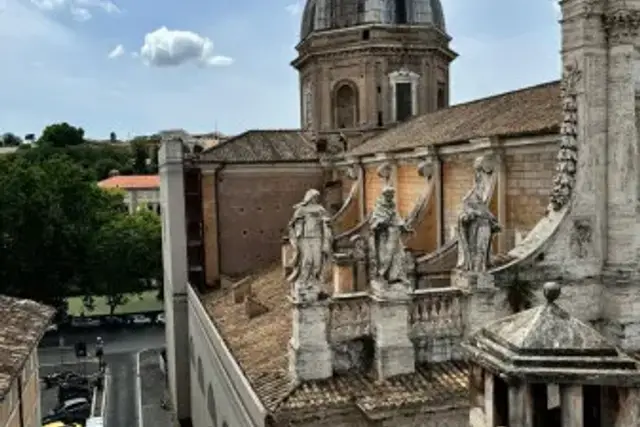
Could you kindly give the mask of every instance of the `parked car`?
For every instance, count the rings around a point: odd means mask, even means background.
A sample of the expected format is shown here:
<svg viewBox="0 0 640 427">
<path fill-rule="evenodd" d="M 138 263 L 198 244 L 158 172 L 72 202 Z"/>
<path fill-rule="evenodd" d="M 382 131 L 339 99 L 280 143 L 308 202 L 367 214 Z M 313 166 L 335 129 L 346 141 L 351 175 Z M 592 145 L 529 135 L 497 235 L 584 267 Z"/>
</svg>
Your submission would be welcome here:
<svg viewBox="0 0 640 427">
<path fill-rule="evenodd" d="M 73 317 L 71 320 L 71 326 L 76 327 L 95 327 L 100 326 L 101 322 L 100 323 L 100 319 L 96 318 L 88 317 Z"/>
<path fill-rule="evenodd" d="M 65 382 L 74 381 L 78 381 L 81 377 L 77 373 L 70 371 L 63 371 L 59 372 L 55 372 L 45 376 L 43 379 L 46 388 L 51 388 Z"/>
<path fill-rule="evenodd" d="M 54 333 L 58 331 L 58 325 L 56 324 L 50 324 L 46 329 L 46 333 Z"/>
<path fill-rule="evenodd" d="M 165 314 L 163 313 L 161 313 L 157 315 L 156 319 L 156 323 L 165 325 Z"/>
<path fill-rule="evenodd" d="M 130 322 L 137 325 L 141 325 L 148 324 L 152 323 L 152 320 L 148 317 L 144 315 L 139 314 L 135 314 L 131 316 L 130 317 Z"/>
<path fill-rule="evenodd" d="M 56 421 L 46 424 L 44 424 L 43 427 L 82 427 L 82 425 L 78 423 L 67 423 L 60 421 Z"/>
<path fill-rule="evenodd" d="M 58 402 L 62 403 L 77 398 L 84 398 L 90 400 L 92 395 L 92 391 L 90 386 L 88 382 L 67 382 L 62 384 L 58 388 Z"/>
<path fill-rule="evenodd" d="M 91 414 L 91 405 L 88 399 L 84 398 L 74 398 L 64 402 L 51 411 L 47 416 L 43 418 L 43 424 L 51 423 L 57 421 L 68 423 L 79 423 L 83 424 Z"/>
<path fill-rule="evenodd" d="M 125 319 L 119 316 L 106 316 L 102 319 L 102 323 L 104 326 L 113 327 L 118 327 L 123 325 L 127 323 L 126 322 Z"/>
</svg>

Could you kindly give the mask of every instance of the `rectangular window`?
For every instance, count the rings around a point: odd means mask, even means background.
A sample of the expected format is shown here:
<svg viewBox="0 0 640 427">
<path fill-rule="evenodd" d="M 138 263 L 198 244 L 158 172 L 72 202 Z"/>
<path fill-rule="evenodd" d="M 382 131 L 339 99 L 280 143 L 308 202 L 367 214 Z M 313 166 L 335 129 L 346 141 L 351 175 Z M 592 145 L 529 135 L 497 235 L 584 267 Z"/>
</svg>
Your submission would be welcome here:
<svg viewBox="0 0 640 427">
<path fill-rule="evenodd" d="M 400 122 L 404 121 L 413 115 L 412 106 L 412 87 L 411 83 L 396 83 L 396 120 Z"/>
<path fill-rule="evenodd" d="M 378 111 L 377 120 L 377 125 L 378 127 L 382 127 L 383 125 L 383 115 L 382 111 Z"/>
<path fill-rule="evenodd" d="M 441 109 L 446 107 L 447 106 L 446 93 L 446 87 L 444 83 L 440 82 L 439 82 L 437 86 L 437 109 Z"/>
</svg>

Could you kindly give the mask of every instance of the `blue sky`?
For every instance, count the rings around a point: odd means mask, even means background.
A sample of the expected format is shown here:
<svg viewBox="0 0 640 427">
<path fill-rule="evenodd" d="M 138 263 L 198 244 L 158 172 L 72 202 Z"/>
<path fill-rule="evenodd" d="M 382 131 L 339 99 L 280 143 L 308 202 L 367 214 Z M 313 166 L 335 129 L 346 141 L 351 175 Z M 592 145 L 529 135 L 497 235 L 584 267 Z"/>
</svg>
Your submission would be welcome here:
<svg viewBox="0 0 640 427">
<path fill-rule="evenodd" d="M 182 128 L 192 133 L 219 130 L 230 135 L 251 128 L 290 128 L 299 126 L 297 76 L 289 64 L 294 57 L 299 28 L 301 6 L 292 0 L 0 0 L 0 58 L 4 59 L 0 68 L 0 132 L 39 133 L 46 124 L 65 121 L 84 128 L 89 137 L 106 139 L 112 130 L 122 138 L 174 128 Z M 453 37 L 452 47 L 461 55 L 451 66 L 452 102 L 460 102 L 555 79 L 560 75 L 560 35 L 557 6 L 550 0 L 442 0 L 449 34 Z M 162 54 L 162 46 L 172 40 L 182 53 L 172 57 Z"/>
</svg>

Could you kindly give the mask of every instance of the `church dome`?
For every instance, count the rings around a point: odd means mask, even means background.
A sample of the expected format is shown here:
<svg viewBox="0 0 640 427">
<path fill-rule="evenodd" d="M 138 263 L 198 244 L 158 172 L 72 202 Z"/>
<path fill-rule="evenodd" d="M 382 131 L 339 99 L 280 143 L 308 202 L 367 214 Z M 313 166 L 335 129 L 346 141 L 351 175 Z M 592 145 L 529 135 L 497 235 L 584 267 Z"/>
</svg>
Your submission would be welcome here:
<svg viewBox="0 0 640 427">
<path fill-rule="evenodd" d="M 443 10 L 440 0 L 307 0 L 302 19 L 301 36 L 303 40 L 315 31 L 343 28 L 366 24 L 413 25 L 431 25 L 445 33 L 445 23 Z"/>
</svg>

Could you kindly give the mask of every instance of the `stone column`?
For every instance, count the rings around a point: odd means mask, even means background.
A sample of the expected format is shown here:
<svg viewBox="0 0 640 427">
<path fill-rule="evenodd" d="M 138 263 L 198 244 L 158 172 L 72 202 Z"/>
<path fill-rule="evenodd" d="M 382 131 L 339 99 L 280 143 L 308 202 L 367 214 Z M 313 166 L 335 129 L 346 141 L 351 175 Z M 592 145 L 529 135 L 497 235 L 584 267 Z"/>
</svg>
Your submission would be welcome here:
<svg viewBox="0 0 640 427">
<path fill-rule="evenodd" d="M 292 298 L 293 315 L 292 336 L 290 342 L 290 374 L 294 381 L 304 381 L 328 379 L 333 376 L 332 354 L 328 339 L 329 299 L 310 302 L 301 302 Z"/>
<path fill-rule="evenodd" d="M 181 139 L 165 140 L 159 150 L 160 197 L 162 209 L 162 237 L 166 323 L 167 368 L 169 383 L 169 392 L 179 420 L 190 419 L 190 384 L 188 311 L 187 291 L 188 281 L 187 246 L 184 177 L 183 154 L 183 145 Z"/>
<path fill-rule="evenodd" d="M 566 385 L 560 387 L 560 392 L 562 427 L 583 427 L 584 423 L 583 416 L 583 400 L 582 385 Z"/>
<path fill-rule="evenodd" d="M 486 371 L 484 373 L 484 397 L 485 401 L 484 408 L 485 422 L 487 427 L 492 427 L 496 425 L 495 394 L 495 379 L 493 373 Z"/>
<path fill-rule="evenodd" d="M 410 331 L 409 316 L 411 297 L 408 292 L 397 292 L 386 294 L 381 291 L 382 287 L 374 287 L 374 293 L 372 297 L 372 311 L 371 315 L 375 346 L 375 362 L 378 378 L 383 379 L 403 374 L 415 373 L 415 352 L 413 344 L 410 340 L 409 335 Z"/>
<path fill-rule="evenodd" d="M 533 409 L 530 388 L 527 383 L 521 382 L 513 384 L 509 384 L 508 398 L 509 400 L 509 426 L 526 427 L 533 427 Z"/>
</svg>

